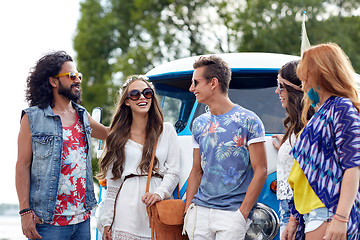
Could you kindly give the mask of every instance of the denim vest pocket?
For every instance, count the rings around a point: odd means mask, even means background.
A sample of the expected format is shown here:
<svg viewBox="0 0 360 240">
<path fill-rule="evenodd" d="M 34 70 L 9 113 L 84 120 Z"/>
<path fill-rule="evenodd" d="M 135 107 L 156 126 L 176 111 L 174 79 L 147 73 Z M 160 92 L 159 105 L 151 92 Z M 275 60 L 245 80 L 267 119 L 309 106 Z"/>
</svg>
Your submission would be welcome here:
<svg viewBox="0 0 360 240">
<path fill-rule="evenodd" d="M 33 139 L 33 146 L 34 152 L 36 157 L 39 158 L 43 159 L 48 157 L 51 155 L 52 155 L 54 139 L 54 136 L 34 136 Z"/>
</svg>

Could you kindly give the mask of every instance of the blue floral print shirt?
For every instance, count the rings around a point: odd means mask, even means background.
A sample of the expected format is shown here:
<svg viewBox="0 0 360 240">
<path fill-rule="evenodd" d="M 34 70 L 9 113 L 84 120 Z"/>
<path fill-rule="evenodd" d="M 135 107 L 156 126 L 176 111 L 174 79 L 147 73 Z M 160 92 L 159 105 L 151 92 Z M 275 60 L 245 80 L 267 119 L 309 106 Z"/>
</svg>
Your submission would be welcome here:
<svg viewBox="0 0 360 240">
<path fill-rule="evenodd" d="M 193 203 L 205 207 L 227 210 L 236 210 L 240 207 L 253 176 L 253 170 L 251 166 L 249 155 L 248 146 L 253 143 L 265 141 L 265 130 L 262 122 L 256 114 L 236 104 L 229 112 L 221 115 L 213 115 L 209 112 L 203 114 L 196 118 L 193 123 L 192 131 L 194 143 L 194 148 L 199 148 L 201 156 L 201 165 L 203 173 L 200 185 L 198 191 L 194 196 Z"/>
</svg>

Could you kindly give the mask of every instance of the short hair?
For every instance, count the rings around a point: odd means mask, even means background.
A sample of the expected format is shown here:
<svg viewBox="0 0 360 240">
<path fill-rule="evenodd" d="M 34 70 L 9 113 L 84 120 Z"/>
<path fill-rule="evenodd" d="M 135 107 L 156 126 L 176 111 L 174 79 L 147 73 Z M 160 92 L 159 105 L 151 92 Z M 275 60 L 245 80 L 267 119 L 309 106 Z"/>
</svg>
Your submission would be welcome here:
<svg viewBox="0 0 360 240">
<path fill-rule="evenodd" d="M 204 76 L 203 76 L 209 83 L 213 77 L 217 78 L 219 82 L 220 88 L 222 93 L 227 93 L 228 91 L 231 79 L 231 70 L 228 65 L 224 60 L 217 56 L 213 55 L 209 56 L 201 56 L 198 60 L 197 59 L 193 65 L 194 70 L 195 69 L 205 66 L 206 70 L 204 72 Z"/>
<path fill-rule="evenodd" d="M 36 64 L 31 70 L 27 79 L 26 96 L 26 100 L 30 106 L 38 106 L 43 109 L 48 106 L 53 104 L 53 98 L 52 87 L 49 82 L 49 78 L 57 75 L 61 69 L 63 63 L 69 61 L 73 61 L 72 57 L 64 51 L 57 51 L 48 53 L 39 59 Z"/>
</svg>

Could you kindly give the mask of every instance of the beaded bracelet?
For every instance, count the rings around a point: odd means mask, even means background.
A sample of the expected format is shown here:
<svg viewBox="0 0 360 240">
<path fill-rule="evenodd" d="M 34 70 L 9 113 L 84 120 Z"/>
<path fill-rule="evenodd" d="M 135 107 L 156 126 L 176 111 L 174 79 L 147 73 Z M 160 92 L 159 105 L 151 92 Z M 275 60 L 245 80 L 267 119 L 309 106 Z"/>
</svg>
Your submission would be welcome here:
<svg viewBox="0 0 360 240">
<path fill-rule="evenodd" d="M 31 210 L 30 206 L 29 208 L 26 208 L 19 211 L 20 216 L 21 214 L 27 212 Z"/>
<path fill-rule="evenodd" d="M 347 223 L 349 220 L 347 219 L 342 219 L 338 217 L 337 218 L 337 214 L 335 215 L 333 215 L 333 219 L 334 219 L 338 221 Z"/>
<path fill-rule="evenodd" d="M 30 213 L 32 213 L 33 219 L 35 222 L 35 215 L 32 209 L 29 210 L 25 212 L 22 212 L 20 215 L 21 217 Z"/>
</svg>

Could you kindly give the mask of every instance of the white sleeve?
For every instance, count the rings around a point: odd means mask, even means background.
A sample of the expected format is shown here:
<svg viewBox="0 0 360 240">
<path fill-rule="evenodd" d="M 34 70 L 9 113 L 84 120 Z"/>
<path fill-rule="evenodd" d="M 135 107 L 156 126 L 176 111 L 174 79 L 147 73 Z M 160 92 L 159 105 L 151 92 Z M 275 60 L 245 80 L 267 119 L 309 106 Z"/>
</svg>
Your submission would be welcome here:
<svg viewBox="0 0 360 240">
<path fill-rule="evenodd" d="M 104 211 L 102 215 L 101 217 L 100 215 L 100 221 L 104 227 L 106 226 L 110 226 L 112 222 L 114 214 L 114 209 L 115 199 L 120 187 L 121 183 L 123 182 L 122 178 L 121 178 L 114 180 L 110 179 L 113 177 L 112 171 L 112 167 L 108 170 L 106 179 L 107 181 L 107 187 L 106 196 L 104 200 Z"/>
<path fill-rule="evenodd" d="M 192 134 L 192 138 L 193 148 L 199 148 L 199 144 L 195 139 L 193 135 Z"/>
<path fill-rule="evenodd" d="M 162 145 L 157 147 L 168 147 L 167 156 L 165 161 L 164 166 L 166 170 L 164 174 L 163 179 L 161 183 L 153 192 L 156 193 L 160 196 L 162 200 L 170 198 L 172 193 L 179 182 L 180 166 L 180 153 L 179 148 L 178 137 L 174 128 L 169 123 L 165 123 L 164 126 L 164 137 L 163 135 Z"/>
</svg>

